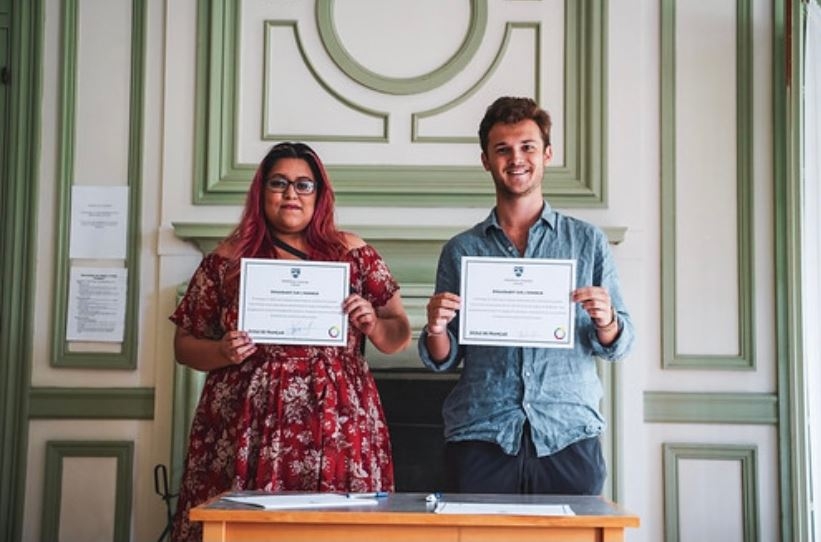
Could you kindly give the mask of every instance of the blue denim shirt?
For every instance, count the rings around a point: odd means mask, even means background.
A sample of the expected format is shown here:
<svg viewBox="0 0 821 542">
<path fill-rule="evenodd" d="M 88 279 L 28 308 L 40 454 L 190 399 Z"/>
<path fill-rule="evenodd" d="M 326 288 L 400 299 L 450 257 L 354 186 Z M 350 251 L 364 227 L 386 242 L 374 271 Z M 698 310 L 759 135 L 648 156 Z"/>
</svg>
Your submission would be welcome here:
<svg viewBox="0 0 821 542">
<path fill-rule="evenodd" d="M 459 345 L 458 340 L 459 314 L 448 324 L 448 333 L 451 344 L 450 356 L 439 364 L 432 360 L 427 349 L 425 331 L 419 338 L 418 346 L 420 357 L 426 366 L 437 372 L 454 370 L 463 362 L 460 378 L 443 405 L 445 437 L 448 441 L 479 440 L 497 443 L 507 454 L 518 454 L 525 420 L 529 420 L 534 447 L 539 456 L 552 454 L 577 441 L 599 435 L 607 424 L 598 409 L 603 393 L 595 358 L 617 362 L 628 354 L 634 340 L 634 328 L 621 294 L 617 273 L 606 236 L 599 228 L 580 220 L 557 213 L 545 202 L 541 217 L 529 230 L 525 254 L 521 255 L 499 226 L 494 208 L 486 220 L 449 240 L 442 249 L 437 271 L 436 292 L 460 292 L 461 256 L 470 256 L 576 259 L 576 288 L 591 285 L 607 287 L 616 312 L 621 332 L 610 346 L 601 346 L 589 315 L 577 303 L 574 348 L 568 349 Z"/>
</svg>

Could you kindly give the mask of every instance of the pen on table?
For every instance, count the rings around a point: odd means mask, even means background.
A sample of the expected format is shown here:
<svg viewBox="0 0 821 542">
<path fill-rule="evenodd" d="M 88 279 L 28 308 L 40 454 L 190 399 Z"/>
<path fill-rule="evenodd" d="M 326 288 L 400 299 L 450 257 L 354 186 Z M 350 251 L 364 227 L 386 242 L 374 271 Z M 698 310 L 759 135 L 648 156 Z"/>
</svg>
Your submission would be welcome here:
<svg viewBox="0 0 821 542">
<path fill-rule="evenodd" d="M 371 492 L 351 493 L 347 493 L 347 498 L 383 498 L 388 497 L 389 493 L 385 491 L 378 491 L 376 492 Z"/>
</svg>

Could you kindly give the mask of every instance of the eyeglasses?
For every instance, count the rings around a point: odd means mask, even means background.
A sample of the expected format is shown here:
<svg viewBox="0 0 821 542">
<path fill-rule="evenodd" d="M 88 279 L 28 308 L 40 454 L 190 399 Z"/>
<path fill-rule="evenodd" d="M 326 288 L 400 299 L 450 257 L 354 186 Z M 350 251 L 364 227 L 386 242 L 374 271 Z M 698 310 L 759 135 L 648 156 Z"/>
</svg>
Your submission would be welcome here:
<svg viewBox="0 0 821 542">
<path fill-rule="evenodd" d="M 314 193 L 316 189 L 317 183 L 311 179 L 301 178 L 292 181 L 281 176 L 274 176 L 265 180 L 265 185 L 268 190 L 274 193 L 285 193 L 288 189 L 289 186 L 293 186 L 296 193 L 300 195 L 308 195 Z"/>
</svg>

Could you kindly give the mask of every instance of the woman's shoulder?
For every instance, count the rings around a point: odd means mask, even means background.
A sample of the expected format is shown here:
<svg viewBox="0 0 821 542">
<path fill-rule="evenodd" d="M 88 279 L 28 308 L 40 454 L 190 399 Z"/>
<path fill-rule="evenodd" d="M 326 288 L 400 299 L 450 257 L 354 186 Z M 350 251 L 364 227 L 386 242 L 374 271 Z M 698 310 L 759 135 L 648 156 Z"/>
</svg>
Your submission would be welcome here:
<svg viewBox="0 0 821 542">
<path fill-rule="evenodd" d="M 230 265 L 232 258 L 228 252 L 221 245 L 205 255 L 200 263 L 200 267 L 210 271 L 217 272 L 225 269 Z"/>
<path fill-rule="evenodd" d="M 343 232 L 346 247 L 344 259 L 350 261 L 369 262 L 373 262 L 383 259 L 374 246 L 355 234 L 347 232 Z"/>
<path fill-rule="evenodd" d="M 233 246 L 229 240 L 222 240 L 207 256 L 211 256 L 225 259 L 229 259 L 233 251 Z"/>
<path fill-rule="evenodd" d="M 353 233 L 343 231 L 342 234 L 344 243 L 345 243 L 347 253 L 348 252 L 365 247 L 367 244 L 361 237 Z"/>
</svg>

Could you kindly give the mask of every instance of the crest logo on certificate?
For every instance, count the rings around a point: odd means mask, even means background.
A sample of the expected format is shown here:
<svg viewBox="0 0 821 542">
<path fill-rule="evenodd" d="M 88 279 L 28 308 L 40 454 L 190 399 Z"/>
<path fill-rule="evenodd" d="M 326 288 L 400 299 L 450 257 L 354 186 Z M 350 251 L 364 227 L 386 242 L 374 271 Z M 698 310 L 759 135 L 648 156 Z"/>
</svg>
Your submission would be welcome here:
<svg viewBox="0 0 821 542">
<path fill-rule="evenodd" d="M 342 308 L 342 303 L 349 292 L 349 280 L 350 268 L 349 263 L 300 261 L 298 265 L 289 260 L 242 258 L 241 262 L 238 316 L 238 328 L 247 332 L 256 343 L 343 346 L 347 345 L 348 319 Z"/>
<path fill-rule="evenodd" d="M 571 293 L 575 288 L 576 260 L 477 257 L 465 256 L 462 260 L 460 295 L 462 299 L 459 327 L 459 340 L 461 344 L 479 345 L 560 348 L 573 348 L 575 337 L 575 306 L 571 300 Z"/>
</svg>

